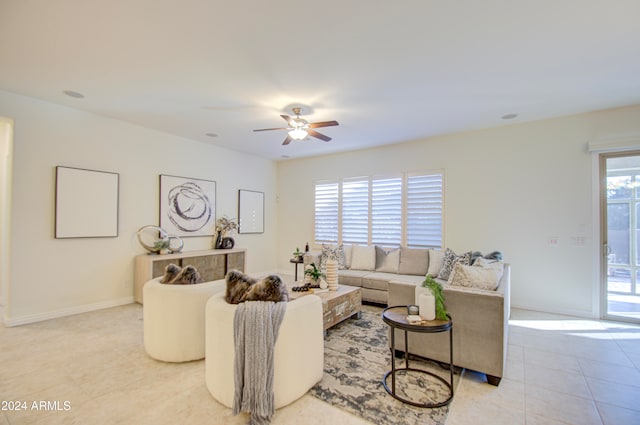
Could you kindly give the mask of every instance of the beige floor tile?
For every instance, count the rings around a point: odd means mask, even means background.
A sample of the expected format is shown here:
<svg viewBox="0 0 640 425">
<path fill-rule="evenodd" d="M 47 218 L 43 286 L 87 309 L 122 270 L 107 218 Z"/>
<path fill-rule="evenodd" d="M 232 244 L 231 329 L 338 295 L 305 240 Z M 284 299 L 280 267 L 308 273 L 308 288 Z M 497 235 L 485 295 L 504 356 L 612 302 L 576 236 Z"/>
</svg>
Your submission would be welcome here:
<svg viewBox="0 0 640 425">
<path fill-rule="evenodd" d="M 594 378 L 586 377 L 590 389 L 593 395 L 593 399 L 599 402 L 604 403 L 637 411 L 640 418 L 640 387 L 614 383 Z"/>
<path fill-rule="evenodd" d="M 524 382 L 520 381 L 515 381 L 503 378 L 498 386 L 488 385 L 483 374 L 470 371 L 464 371 L 462 379 L 455 396 L 479 404 L 491 404 L 508 408 L 512 408 L 524 410 Z"/>
<path fill-rule="evenodd" d="M 581 373 L 581 369 L 578 361 L 574 356 L 546 351 L 534 348 L 528 348 L 524 357 L 525 365 L 541 366 L 550 369 L 554 369 L 568 372 Z"/>
<path fill-rule="evenodd" d="M 640 355 L 640 334 L 638 333 L 624 335 L 625 338 L 616 338 L 616 341 L 623 351 L 629 354 L 631 353 Z"/>
<path fill-rule="evenodd" d="M 599 411 L 603 420 L 603 425 L 637 425 L 640 421 L 640 414 L 635 410 L 627 409 L 620 407 L 598 402 L 596 402 Z"/>
<path fill-rule="evenodd" d="M 53 365 L 48 365 L 44 368 L 33 365 L 28 370 L 28 372 L 6 378 L 0 375 L 0 400 L 15 400 L 22 399 L 34 393 L 37 393 L 62 384 L 66 384 L 73 385 L 74 383 L 70 376 L 62 369 Z M 1 368 L 5 371 L 5 365 Z"/>
<path fill-rule="evenodd" d="M 528 424 L 530 418 L 536 418 L 535 420 L 542 418 L 547 418 L 552 421 L 578 425 L 601 425 L 602 422 L 593 400 L 577 397 L 567 394 L 560 393 L 537 387 L 527 385 L 525 392 L 525 412 Z"/>
<path fill-rule="evenodd" d="M 640 372 L 636 367 L 613 366 L 611 364 L 587 359 L 579 359 L 579 361 L 582 371 L 585 376 L 615 383 L 639 387 L 640 390 Z M 640 405 L 640 400 L 638 402 Z"/>
<path fill-rule="evenodd" d="M 543 416 L 532 414 L 526 414 L 526 425 L 583 425 L 581 424 L 562 421 L 550 418 L 547 416 Z"/>
<path fill-rule="evenodd" d="M 626 353 L 629 359 L 635 367 L 636 369 L 640 369 L 640 354 L 632 353 Z"/>
<path fill-rule="evenodd" d="M 33 424 L 37 425 L 134 423 L 139 424 L 245 424 L 249 420 L 246 414 L 235 416 L 211 397 L 204 383 L 204 361 L 181 363 L 164 363 L 152 359 L 143 351 L 142 306 L 133 304 L 125 306 L 11 328 L 0 327 L 0 398 L 23 396 L 30 400 L 69 401 L 72 409 L 64 411 L 0 412 L 0 425 Z M 464 373 L 450 409 L 447 425 L 506 424 L 568 424 L 601 424 L 629 424 L 639 416 L 634 404 L 640 397 L 633 381 L 640 372 L 640 327 L 612 322 L 585 320 L 513 309 L 505 374 L 499 388 L 486 384 L 484 375 L 470 371 Z M 350 425 L 366 425 L 365 421 L 308 395 L 275 413 L 273 424 Z"/>
<path fill-rule="evenodd" d="M 580 373 L 567 372 L 555 369 L 551 369 L 537 365 L 525 365 L 525 381 L 527 388 L 532 387 L 537 387 L 542 389 L 590 399 L 591 395 L 584 376 Z"/>
<path fill-rule="evenodd" d="M 447 419 L 446 425 L 474 425 L 481 424 L 504 425 L 525 425 L 525 418 L 523 410 L 515 408 L 506 407 L 495 404 L 487 403 L 481 403 L 463 397 L 459 397 L 452 402 L 452 407 Z"/>
</svg>

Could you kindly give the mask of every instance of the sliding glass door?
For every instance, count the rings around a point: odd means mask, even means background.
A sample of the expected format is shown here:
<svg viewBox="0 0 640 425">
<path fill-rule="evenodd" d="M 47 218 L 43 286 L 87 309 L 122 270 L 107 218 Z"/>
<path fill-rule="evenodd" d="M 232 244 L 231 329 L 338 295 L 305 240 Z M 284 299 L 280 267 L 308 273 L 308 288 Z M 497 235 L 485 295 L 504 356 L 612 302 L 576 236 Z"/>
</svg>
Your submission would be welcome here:
<svg viewBox="0 0 640 425">
<path fill-rule="evenodd" d="M 603 309 L 605 317 L 613 319 L 636 321 L 640 322 L 640 152 L 601 154 L 601 214 L 603 218 L 601 226 L 603 245 L 602 250 L 604 267 L 602 275 Z"/>
</svg>

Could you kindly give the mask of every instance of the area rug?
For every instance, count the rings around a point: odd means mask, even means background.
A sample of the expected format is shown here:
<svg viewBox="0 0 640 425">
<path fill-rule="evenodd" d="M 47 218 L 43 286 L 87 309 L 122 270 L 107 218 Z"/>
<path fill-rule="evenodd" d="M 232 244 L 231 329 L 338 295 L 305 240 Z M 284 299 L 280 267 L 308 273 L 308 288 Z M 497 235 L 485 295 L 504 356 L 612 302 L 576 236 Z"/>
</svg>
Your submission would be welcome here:
<svg viewBox="0 0 640 425">
<path fill-rule="evenodd" d="M 391 358 L 387 340 L 387 326 L 381 319 L 382 309 L 365 305 L 361 319 L 349 319 L 330 329 L 325 342 L 325 362 L 323 379 L 309 392 L 317 398 L 337 407 L 348 411 L 374 424 L 429 425 L 444 425 L 450 406 L 436 408 L 418 408 L 401 402 L 395 399 L 386 392 L 382 384 L 382 379 L 391 367 Z M 412 372 L 399 374 L 396 383 L 397 393 L 406 398 L 423 402 L 446 399 L 448 394 L 445 386 L 436 379 Z M 435 363 L 411 356 L 409 366 L 431 371 L 449 380 L 448 370 Z M 459 381 L 459 368 L 454 375 L 454 389 Z M 404 367 L 404 360 L 396 358 L 396 367 Z M 390 376 L 387 385 L 392 385 Z"/>
</svg>

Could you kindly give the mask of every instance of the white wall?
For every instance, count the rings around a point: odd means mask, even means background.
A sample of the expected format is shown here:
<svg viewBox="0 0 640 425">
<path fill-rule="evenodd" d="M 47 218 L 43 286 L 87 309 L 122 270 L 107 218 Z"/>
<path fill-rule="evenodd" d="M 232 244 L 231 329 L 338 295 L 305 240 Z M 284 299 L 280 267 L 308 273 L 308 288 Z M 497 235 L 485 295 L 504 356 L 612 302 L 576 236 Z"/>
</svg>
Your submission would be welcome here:
<svg viewBox="0 0 640 425">
<path fill-rule="evenodd" d="M 402 171 L 411 172 L 441 169 L 445 170 L 445 245 L 458 252 L 473 250 L 485 252 L 500 250 L 512 265 L 512 303 L 515 307 L 588 316 L 597 316 L 597 277 L 594 272 L 593 260 L 599 242 L 593 237 L 596 233 L 592 200 L 592 161 L 585 145 L 590 141 L 640 134 L 640 107 L 631 107 L 445 136 L 381 148 L 330 156 L 285 161 L 279 164 L 279 220 L 281 227 L 278 258 L 280 268 L 290 268 L 286 261 L 296 246 L 303 246 L 306 241 L 313 242 L 313 190 L 315 180 Z M 571 244 L 571 236 L 585 236 L 587 245 L 577 246 Z M 560 238 L 558 246 L 549 246 L 548 241 L 551 236 Z"/>
<path fill-rule="evenodd" d="M 5 117 L 0 117 L 0 306 L 4 306 L 7 299 L 10 263 L 9 265 L 10 219 L 11 170 L 12 158 L 13 134 L 13 121 Z"/>
<path fill-rule="evenodd" d="M 85 112 L 0 91 L 0 114 L 14 120 L 13 182 L 10 291 L 4 319 L 7 324 L 17 324 L 131 301 L 134 257 L 145 252 L 137 243 L 136 232 L 143 225 L 158 224 L 159 173 L 217 181 L 217 216 L 237 217 L 237 189 L 265 191 L 265 234 L 236 235 L 236 246 L 247 249 L 247 271 L 252 272 L 271 271 L 276 263 L 274 248 L 277 232 L 276 205 L 275 199 L 277 171 L 275 162 L 158 132 Z M 54 239 L 55 168 L 59 165 L 120 173 L 119 237 L 102 239 Z M 211 237 L 185 238 L 185 251 L 210 248 Z"/>
</svg>

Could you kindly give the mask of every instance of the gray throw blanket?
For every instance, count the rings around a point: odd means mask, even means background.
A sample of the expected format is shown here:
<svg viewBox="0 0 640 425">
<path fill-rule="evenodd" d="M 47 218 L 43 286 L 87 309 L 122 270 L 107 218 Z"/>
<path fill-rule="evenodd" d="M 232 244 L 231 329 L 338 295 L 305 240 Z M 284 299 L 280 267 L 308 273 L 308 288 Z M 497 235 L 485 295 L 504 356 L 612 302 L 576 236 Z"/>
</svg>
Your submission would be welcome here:
<svg viewBox="0 0 640 425">
<path fill-rule="evenodd" d="M 238 304 L 234 319 L 234 339 L 235 349 L 234 378 L 235 388 L 233 410 L 234 416 L 242 411 L 251 413 L 249 425 L 258 425 L 269 424 L 275 411 L 273 386 L 274 370 L 274 349 L 280 327 L 286 310 L 287 302 L 257 301 L 249 301 Z"/>
</svg>

